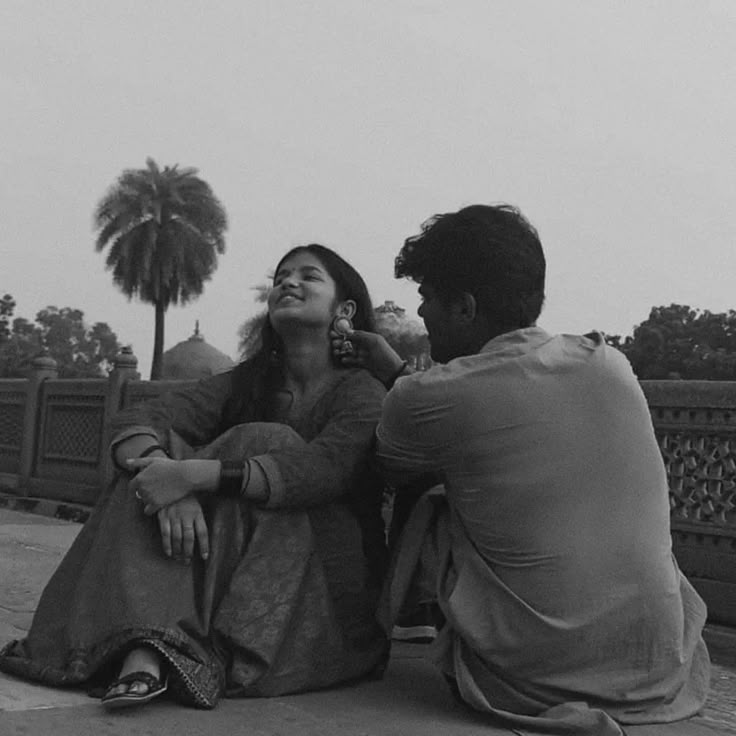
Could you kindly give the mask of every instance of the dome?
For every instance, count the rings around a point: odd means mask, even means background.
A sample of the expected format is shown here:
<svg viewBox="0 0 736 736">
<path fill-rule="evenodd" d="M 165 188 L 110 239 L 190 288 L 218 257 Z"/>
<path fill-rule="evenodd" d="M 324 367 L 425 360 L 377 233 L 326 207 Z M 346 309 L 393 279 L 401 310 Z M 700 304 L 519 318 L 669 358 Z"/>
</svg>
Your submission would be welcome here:
<svg viewBox="0 0 736 736">
<path fill-rule="evenodd" d="M 163 353 L 162 379 L 198 379 L 210 376 L 227 370 L 234 365 L 234 361 L 228 356 L 207 343 L 199 331 L 199 322 L 197 321 L 193 335 Z"/>
</svg>

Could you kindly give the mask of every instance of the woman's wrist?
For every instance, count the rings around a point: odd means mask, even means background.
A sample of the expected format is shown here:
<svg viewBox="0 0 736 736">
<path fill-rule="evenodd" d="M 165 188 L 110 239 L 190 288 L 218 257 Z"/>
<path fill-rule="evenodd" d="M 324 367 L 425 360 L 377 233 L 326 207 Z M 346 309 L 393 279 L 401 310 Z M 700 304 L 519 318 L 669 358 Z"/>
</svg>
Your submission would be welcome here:
<svg viewBox="0 0 736 736">
<path fill-rule="evenodd" d="M 250 483 L 256 479 L 253 470 L 253 466 L 250 460 L 242 461 L 235 461 L 221 460 L 219 480 L 216 490 L 217 494 L 251 501 L 255 503 L 267 503 L 269 496 L 267 483 Z"/>
<path fill-rule="evenodd" d="M 179 471 L 182 475 L 183 482 L 188 485 L 189 493 L 217 493 L 221 474 L 220 461 L 215 459 L 207 459 L 193 458 L 184 460 L 172 460 L 171 462 L 179 466 Z"/>
<path fill-rule="evenodd" d="M 236 461 L 220 460 L 220 469 L 219 480 L 216 491 L 220 495 L 235 497 L 242 497 L 244 488 L 247 486 L 246 471 L 249 476 L 250 468 L 249 463 L 241 461 Z"/>
</svg>

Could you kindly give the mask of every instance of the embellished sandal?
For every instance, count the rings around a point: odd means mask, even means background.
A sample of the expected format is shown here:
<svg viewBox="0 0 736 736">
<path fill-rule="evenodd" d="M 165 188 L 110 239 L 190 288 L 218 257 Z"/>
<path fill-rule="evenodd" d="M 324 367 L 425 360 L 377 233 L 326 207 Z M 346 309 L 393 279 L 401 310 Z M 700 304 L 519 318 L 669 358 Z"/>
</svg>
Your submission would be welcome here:
<svg viewBox="0 0 736 736">
<path fill-rule="evenodd" d="M 162 680 L 149 672 L 141 671 L 136 671 L 119 678 L 111 683 L 101 701 L 103 706 L 110 710 L 144 704 L 163 694 L 168 689 L 168 678 Z M 142 683 L 148 687 L 148 691 L 144 693 L 133 693 L 128 689 L 121 693 L 110 693 L 115 688 L 122 685 L 130 686 L 135 683 Z"/>
</svg>

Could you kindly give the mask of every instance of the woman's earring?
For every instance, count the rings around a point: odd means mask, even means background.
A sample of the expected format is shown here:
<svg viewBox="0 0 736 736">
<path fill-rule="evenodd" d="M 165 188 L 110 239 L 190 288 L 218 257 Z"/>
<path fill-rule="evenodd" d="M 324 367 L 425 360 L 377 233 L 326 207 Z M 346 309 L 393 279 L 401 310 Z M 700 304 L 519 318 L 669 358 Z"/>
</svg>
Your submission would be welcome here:
<svg viewBox="0 0 736 736">
<path fill-rule="evenodd" d="M 333 319 L 332 326 L 332 330 L 338 334 L 341 338 L 342 342 L 337 350 L 338 355 L 350 355 L 353 351 L 353 346 L 348 337 L 348 336 L 353 329 L 353 324 L 349 317 L 342 315 L 338 315 Z"/>
</svg>

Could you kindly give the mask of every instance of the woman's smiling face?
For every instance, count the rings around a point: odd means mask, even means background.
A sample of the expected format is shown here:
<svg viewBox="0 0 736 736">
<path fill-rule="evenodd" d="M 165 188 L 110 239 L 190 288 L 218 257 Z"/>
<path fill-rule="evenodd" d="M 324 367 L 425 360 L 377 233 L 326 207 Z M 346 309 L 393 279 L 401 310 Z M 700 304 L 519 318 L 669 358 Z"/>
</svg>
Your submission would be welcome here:
<svg viewBox="0 0 736 736">
<path fill-rule="evenodd" d="M 268 299 L 269 319 L 278 333 L 281 327 L 295 321 L 305 325 L 328 327 L 333 319 L 337 302 L 337 290 L 335 282 L 319 259 L 310 252 L 301 250 L 287 257 L 278 267 Z"/>
</svg>

